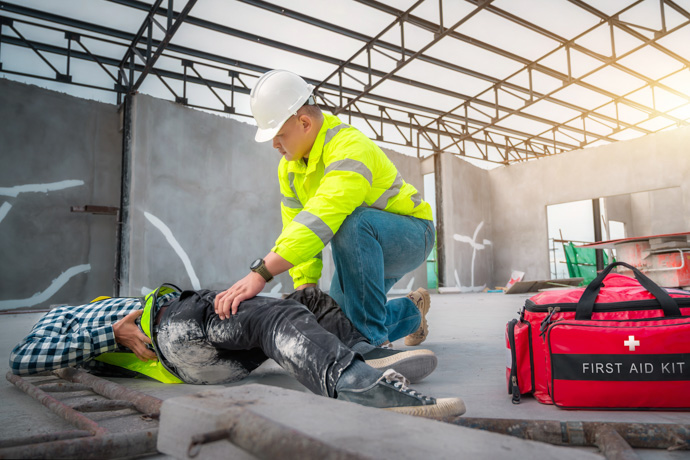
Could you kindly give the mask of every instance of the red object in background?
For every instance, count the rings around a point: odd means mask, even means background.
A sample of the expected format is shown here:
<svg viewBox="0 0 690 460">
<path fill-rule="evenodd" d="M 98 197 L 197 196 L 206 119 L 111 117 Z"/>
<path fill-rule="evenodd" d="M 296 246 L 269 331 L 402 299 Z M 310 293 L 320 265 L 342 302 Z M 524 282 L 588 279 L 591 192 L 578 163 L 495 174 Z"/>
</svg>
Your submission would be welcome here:
<svg viewBox="0 0 690 460">
<path fill-rule="evenodd" d="M 628 263 L 641 271 L 657 284 L 664 287 L 690 287 L 690 232 L 630 238 L 592 243 L 579 246 L 596 249 L 616 249 L 616 260 Z M 632 271 L 624 270 L 619 272 L 632 277 Z"/>
</svg>

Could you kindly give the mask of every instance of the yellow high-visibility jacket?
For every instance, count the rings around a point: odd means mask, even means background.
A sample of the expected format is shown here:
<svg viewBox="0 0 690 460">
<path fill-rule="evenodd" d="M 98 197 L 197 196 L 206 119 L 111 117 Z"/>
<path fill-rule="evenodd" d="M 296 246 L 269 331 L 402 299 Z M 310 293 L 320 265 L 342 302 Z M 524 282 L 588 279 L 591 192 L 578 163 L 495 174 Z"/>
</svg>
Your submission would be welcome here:
<svg viewBox="0 0 690 460">
<path fill-rule="evenodd" d="M 324 113 L 324 122 L 309 154 L 308 163 L 281 159 L 278 170 L 280 189 L 282 195 L 281 210 L 283 229 L 272 250 L 294 265 L 290 272 L 296 288 L 304 284 L 317 282 L 322 271 L 321 251 L 339 229 L 344 219 L 360 206 L 370 207 L 397 214 L 432 220 L 431 206 L 422 199 L 415 187 L 405 182 L 392 162 L 377 145 L 358 130 L 343 123 L 335 116 Z"/>
</svg>

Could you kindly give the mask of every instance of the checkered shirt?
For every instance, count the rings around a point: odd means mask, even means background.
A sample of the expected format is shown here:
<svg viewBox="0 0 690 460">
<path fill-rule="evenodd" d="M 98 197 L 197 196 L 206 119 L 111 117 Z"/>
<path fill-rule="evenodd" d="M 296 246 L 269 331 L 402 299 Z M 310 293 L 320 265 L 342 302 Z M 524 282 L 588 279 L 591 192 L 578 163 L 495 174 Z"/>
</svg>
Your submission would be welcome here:
<svg viewBox="0 0 690 460">
<path fill-rule="evenodd" d="M 77 366 L 97 371 L 108 368 L 102 363 L 92 359 L 105 352 L 129 350 L 116 343 L 112 325 L 133 311 L 142 309 L 142 301 L 138 298 L 112 298 L 79 306 L 64 306 L 53 309 L 39 320 L 28 335 L 12 350 L 10 357 L 10 366 L 14 374 L 25 375 L 67 367 Z M 162 305 L 180 294 L 173 293 L 158 297 L 158 304 Z"/>
</svg>

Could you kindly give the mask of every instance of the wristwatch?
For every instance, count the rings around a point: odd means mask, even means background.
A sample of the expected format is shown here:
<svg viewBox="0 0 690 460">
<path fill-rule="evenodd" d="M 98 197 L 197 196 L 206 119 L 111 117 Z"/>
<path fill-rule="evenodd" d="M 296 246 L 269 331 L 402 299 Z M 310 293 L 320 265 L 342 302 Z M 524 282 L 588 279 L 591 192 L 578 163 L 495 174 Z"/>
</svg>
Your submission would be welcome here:
<svg viewBox="0 0 690 460">
<path fill-rule="evenodd" d="M 265 280 L 266 282 L 270 282 L 273 278 L 272 274 L 268 270 L 263 259 L 259 258 L 254 261 L 250 266 L 250 270 L 261 275 Z"/>
</svg>

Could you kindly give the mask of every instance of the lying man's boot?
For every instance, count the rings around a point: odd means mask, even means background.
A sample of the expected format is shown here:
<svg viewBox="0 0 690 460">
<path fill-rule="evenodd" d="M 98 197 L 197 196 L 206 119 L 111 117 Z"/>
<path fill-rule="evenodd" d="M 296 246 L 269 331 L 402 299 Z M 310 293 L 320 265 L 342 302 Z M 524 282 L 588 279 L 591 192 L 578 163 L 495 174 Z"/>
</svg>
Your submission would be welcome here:
<svg viewBox="0 0 690 460">
<path fill-rule="evenodd" d="M 383 370 L 393 368 L 411 382 L 415 383 L 421 380 L 433 372 L 437 366 L 437 356 L 430 350 L 424 349 L 404 351 L 378 347 L 370 351 L 362 354 L 366 364 L 376 369 Z"/>
<path fill-rule="evenodd" d="M 466 410 L 463 400 L 459 398 L 436 398 L 425 396 L 407 387 L 407 380 L 393 369 L 388 369 L 374 383 L 361 388 L 339 388 L 337 394 L 337 399 L 352 402 L 366 406 L 380 408 L 400 413 L 430 418 L 439 418 L 463 415 Z"/>
</svg>

